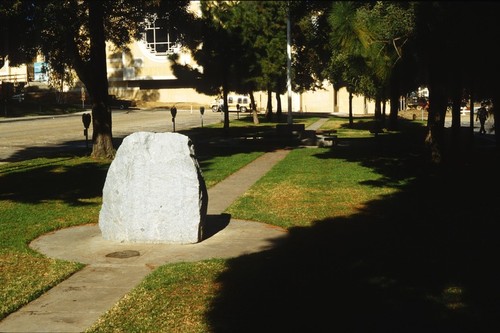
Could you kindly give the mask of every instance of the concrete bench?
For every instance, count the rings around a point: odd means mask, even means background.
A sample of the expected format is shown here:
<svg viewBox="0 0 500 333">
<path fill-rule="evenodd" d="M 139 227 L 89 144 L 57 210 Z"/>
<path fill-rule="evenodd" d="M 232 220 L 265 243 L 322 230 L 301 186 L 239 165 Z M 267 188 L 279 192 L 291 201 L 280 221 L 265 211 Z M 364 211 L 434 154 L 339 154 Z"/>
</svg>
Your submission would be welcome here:
<svg viewBox="0 0 500 333">
<path fill-rule="evenodd" d="M 317 135 L 317 143 L 318 147 L 324 147 L 335 146 L 338 142 L 338 136 L 333 134 L 329 134 L 327 135 Z"/>
<path fill-rule="evenodd" d="M 334 146 L 337 142 L 337 138 L 338 139 L 337 135 L 328 135 L 323 138 L 326 141 L 331 141 Z"/>
</svg>

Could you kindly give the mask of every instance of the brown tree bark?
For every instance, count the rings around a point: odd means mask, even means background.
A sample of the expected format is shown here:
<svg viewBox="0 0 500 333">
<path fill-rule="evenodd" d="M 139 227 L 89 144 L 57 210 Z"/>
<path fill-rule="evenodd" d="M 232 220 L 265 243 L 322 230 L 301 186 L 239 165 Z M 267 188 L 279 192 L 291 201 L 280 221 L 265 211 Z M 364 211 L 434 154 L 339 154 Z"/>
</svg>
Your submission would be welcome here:
<svg viewBox="0 0 500 333">
<path fill-rule="evenodd" d="M 114 157 L 115 152 L 112 139 L 112 121 L 111 110 L 108 105 L 108 86 L 106 60 L 106 48 L 104 32 L 104 16 L 103 5 L 101 1 L 93 1 L 88 1 L 89 9 L 90 54 L 90 64 L 91 74 L 90 79 L 86 84 L 88 92 L 92 99 L 93 104 L 92 109 L 92 119 L 93 131 L 92 135 L 93 147 L 91 155 L 94 158 L 110 158 Z"/>
<path fill-rule="evenodd" d="M 383 125 L 383 121 L 382 104 L 383 102 L 380 96 L 377 96 L 375 99 L 374 121 L 374 125 L 373 132 L 377 137 L 379 135 L 378 134 L 382 132 Z"/>
<path fill-rule="evenodd" d="M 500 105 L 500 92 L 498 88 L 497 88 L 494 95 L 493 96 L 492 100 L 493 106 L 493 116 L 494 121 L 493 128 L 495 132 L 496 152 L 497 158 L 500 159 L 500 107 L 497 105 Z"/>
<path fill-rule="evenodd" d="M 398 88 L 400 84 L 397 74 L 392 74 L 390 84 L 390 103 L 389 120 L 389 124 L 388 128 L 393 131 L 398 129 L 398 114 L 400 106 L 400 92 Z"/>
<path fill-rule="evenodd" d="M 272 93 L 271 89 L 268 89 L 267 94 L 268 94 L 266 112 L 266 119 L 268 120 L 272 120 L 273 111 L 272 110 Z"/>
<path fill-rule="evenodd" d="M 223 87 L 223 105 L 224 121 L 223 128 L 226 133 L 228 132 L 229 128 L 229 117 L 228 100 L 227 102 L 228 96 L 228 90 L 225 84 Z"/>
<path fill-rule="evenodd" d="M 282 115 L 282 109 L 281 100 L 279 92 L 275 92 L 275 96 L 277 105 L 276 114 L 278 120 L 280 120 Z"/>
<path fill-rule="evenodd" d="M 428 117 L 427 124 L 427 134 L 425 142 L 430 150 L 431 163 L 440 164 L 443 162 L 444 146 L 444 125 L 447 106 L 447 95 L 444 88 L 445 84 L 435 77 L 430 80 L 429 91 L 430 92 L 429 99 Z"/>
<path fill-rule="evenodd" d="M 256 125 L 260 124 L 259 123 L 259 122 L 256 105 L 255 100 L 255 96 L 254 98 L 253 92 L 250 92 L 251 108 L 252 115 L 253 119 L 253 123 Z"/>
<path fill-rule="evenodd" d="M 349 127 L 352 128 L 354 124 L 353 117 L 353 104 L 352 106 L 353 95 L 351 91 L 349 91 L 349 118 Z"/>
</svg>

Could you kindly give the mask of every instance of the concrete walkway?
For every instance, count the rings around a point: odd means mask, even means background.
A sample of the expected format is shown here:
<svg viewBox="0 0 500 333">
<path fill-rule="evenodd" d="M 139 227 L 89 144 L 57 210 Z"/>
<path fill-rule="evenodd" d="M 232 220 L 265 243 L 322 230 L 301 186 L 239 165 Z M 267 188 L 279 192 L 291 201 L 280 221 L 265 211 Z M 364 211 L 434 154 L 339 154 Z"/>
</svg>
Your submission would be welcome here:
<svg viewBox="0 0 500 333">
<path fill-rule="evenodd" d="M 226 214 L 221 214 L 226 208 L 288 154 L 289 150 L 284 149 L 267 153 L 208 190 L 209 201 L 207 223 L 207 235 L 204 240 L 196 244 L 180 245 L 158 244 L 127 244 L 108 241 L 102 238 L 98 225 L 86 225 L 59 230 L 42 236 L 32 242 L 30 246 L 48 257 L 84 263 L 86 267 L 0 322 L 0 332 L 83 332 L 158 266 L 168 263 L 186 261 L 191 262 L 213 258 L 231 258 L 268 249 L 286 237 L 286 230 L 262 223 L 232 219 Z M 322 119 L 307 129 L 316 130 L 327 119 Z"/>
</svg>

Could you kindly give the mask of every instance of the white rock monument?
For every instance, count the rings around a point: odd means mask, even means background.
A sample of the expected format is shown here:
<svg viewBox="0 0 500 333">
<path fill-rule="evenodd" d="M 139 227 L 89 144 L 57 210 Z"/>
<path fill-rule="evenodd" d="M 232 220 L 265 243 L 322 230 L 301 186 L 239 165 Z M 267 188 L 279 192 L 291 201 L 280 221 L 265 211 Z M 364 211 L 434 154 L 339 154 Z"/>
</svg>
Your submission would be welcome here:
<svg viewBox="0 0 500 333">
<path fill-rule="evenodd" d="M 99 216 L 99 226 L 104 239 L 122 242 L 142 243 L 192 244 L 201 241 L 203 226 L 207 214 L 208 196 L 202 173 L 195 155 L 193 144 L 187 136 L 175 133 L 136 132 L 126 137 L 118 149 L 108 171 L 103 190 L 102 205 Z"/>
</svg>

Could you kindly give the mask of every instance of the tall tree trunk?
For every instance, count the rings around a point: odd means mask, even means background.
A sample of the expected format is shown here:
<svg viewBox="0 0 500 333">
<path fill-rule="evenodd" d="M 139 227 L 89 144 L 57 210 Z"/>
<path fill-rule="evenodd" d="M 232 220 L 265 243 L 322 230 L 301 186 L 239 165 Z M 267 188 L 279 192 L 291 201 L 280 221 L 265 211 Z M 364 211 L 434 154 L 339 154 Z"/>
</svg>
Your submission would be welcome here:
<svg viewBox="0 0 500 333">
<path fill-rule="evenodd" d="M 374 116 L 377 121 L 380 121 L 382 118 L 382 100 L 378 95 L 375 99 L 375 105 Z"/>
<path fill-rule="evenodd" d="M 353 126 L 353 115 L 352 102 L 353 96 L 351 91 L 349 91 L 349 127 L 352 128 Z"/>
<path fill-rule="evenodd" d="M 335 113 L 339 112 L 338 99 L 338 90 L 334 85 L 333 88 L 333 112 Z M 302 112 L 302 108 L 301 106 L 301 110 Z M 302 107 L 302 104 L 301 105 Z"/>
<path fill-rule="evenodd" d="M 452 83 L 452 92 L 451 115 L 452 119 L 451 132 L 451 151 L 453 158 L 458 157 L 460 153 L 461 139 L 461 105 L 463 96 L 462 95 L 462 88 L 459 75 L 457 75 L 458 71 L 456 71 L 454 79 Z M 449 105 L 447 105 L 447 112 L 449 112 Z"/>
<path fill-rule="evenodd" d="M 463 97 L 460 77 L 458 75 L 458 71 L 456 71 L 452 84 L 452 104 L 451 108 L 452 122 L 452 132 L 454 137 L 458 137 L 460 131 L 461 123 L 461 105 Z"/>
<path fill-rule="evenodd" d="M 282 108 L 280 94 L 277 92 L 275 92 L 276 99 L 277 105 L 276 113 L 278 121 L 279 119 L 280 121 L 282 114 Z"/>
<path fill-rule="evenodd" d="M 266 112 L 266 119 L 268 120 L 272 120 L 272 93 L 271 89 L 268 89 L 267 93 L 268 93 L 267 103 Z"/>
<path fill-rule="evenodd" d="M 390 82 L 390 103 L 389 120 L 389 124 L 388 126 L 390 130 L 398 130 L 398 112 L 400 108 L 400 102 L 399 77 L 397 73 L 391 75 Z"/>
<path fill-rule="evenodd" d="M 226 86 L 227 85 L 224 85 L 223 90 L 223 102 L 224 122 L 223 127 L 225 132 L 227 133 L 229 129 L 229 117 L 228 100 L 227 102 L 228 96 L 228 90 Z"/>
<path fill-rule="evenodd" d="M 499 88 L 497 88 L 494 93 L 492 97 L 493 111 L 493 119 L 494 121 L 493 128 L 495 132 L 495 140 L 496 144 L 495 148 L 497 156 L 497 158 L 500 158 L 500 121 L 497 119 L 500 119 L 500 93 Z"/>
<path fill-rule="evenodd" d="M 382 128 L 385 128 L 386 124 L 385 125 L 386 117 L 386 110 L 387 104 L 386 106 L 386 101 L 387 100 L 383 99 L 381 101 L 381 124 Z"/>
<path fill-rule="evenodd" d="M 383 119 L 382 118 L 382 100 L 380 96 L 377 96 L 375 100 L 374 120 L 374 127 L 373 131 L 376 137 L 380 131 L 381 133 Z"/>
<path fill-rule="evenodd" d="M 431 161 L 435 164 L 440 164 L 443 162 L 444 146 L 444 126 L 447 104 L 447 97 L 445 89 L 445 83 L 438 79 L 444 77 L 433 73 L 432 72 L 429 87 L 429 103 L 427 127 L 427 135 L 425 141 L 430 150 L 431 156 L 430 155 Z"/>
<path fill-rule="evenodd" d="M 90 55 L 91 78 L 88 83 L 87 89 L 93 101 L 92 109 L 93 137 L 92 135 L 93 147 L 91 156 L 95 158 L 110 158 L 114 157 L 115 151 L 112 139 L 112 123 L 111 110 L 108 106 L 108 86 L 106 62 L 106 48 L 104 34 L 104 16 L 103 5 L 101 1 L 88 1 L 89 9 Z"/>
<path fill-rule="evenodd" d="M 253 122 L 255 125 L 259 124 L 259 118 L 258 120 L 257 110 L 256 106 L 255 99 L 253 92 L 250 92 L 249 95 L 250 95 L 251 105 L 251 109 L 253 120 Z"/>
</svg>

